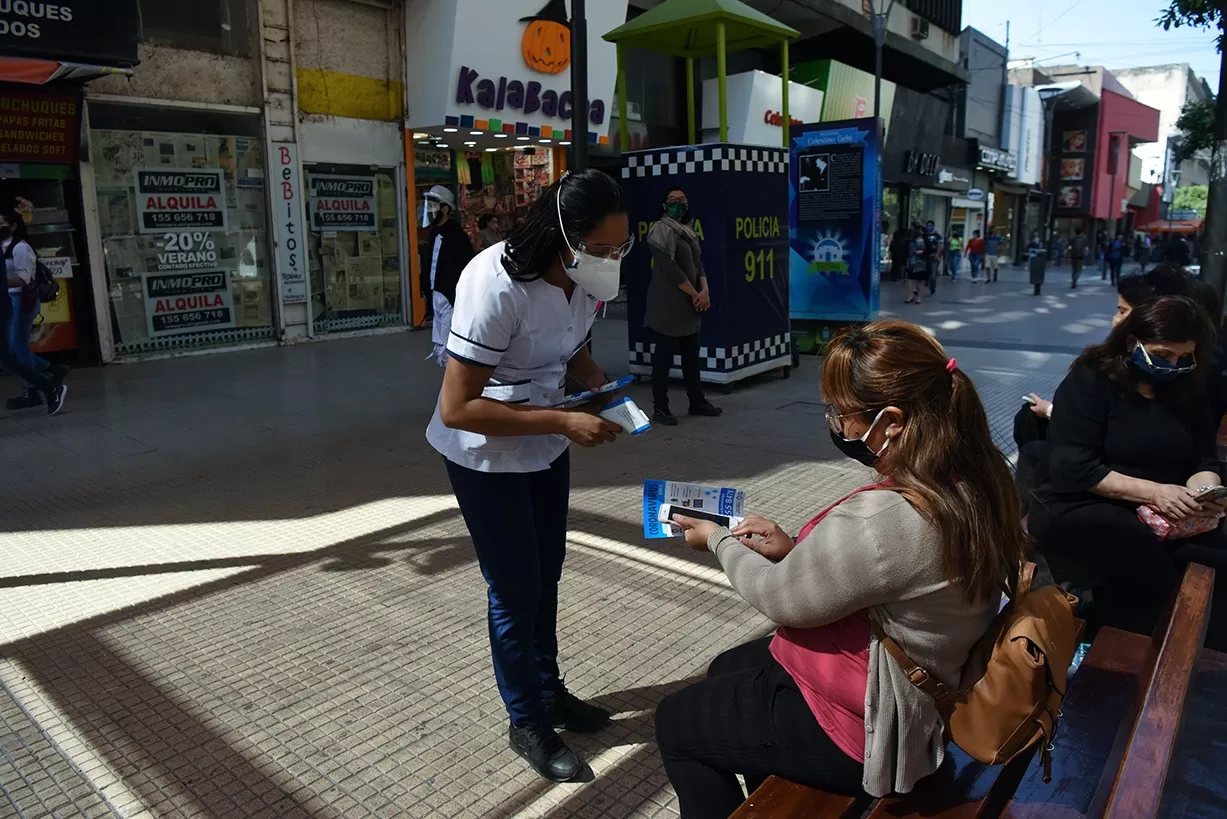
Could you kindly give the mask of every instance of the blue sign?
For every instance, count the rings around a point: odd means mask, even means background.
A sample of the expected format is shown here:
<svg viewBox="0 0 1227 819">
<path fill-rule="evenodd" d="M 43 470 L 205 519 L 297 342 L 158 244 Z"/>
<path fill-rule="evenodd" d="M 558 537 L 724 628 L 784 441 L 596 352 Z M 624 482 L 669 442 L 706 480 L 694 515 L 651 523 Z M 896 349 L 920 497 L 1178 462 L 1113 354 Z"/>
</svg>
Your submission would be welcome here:
<svg viewBox="0 0 1227 819">
<path fill-rule="evenodd" d="M 880 256 L 881 166 L 882 123 L 875 119 L 860 119 L 803 125 L 790 131 L 790 313 L 793 320 L 869 321 L 877 316 L 880 292 Z"/>
</svg>

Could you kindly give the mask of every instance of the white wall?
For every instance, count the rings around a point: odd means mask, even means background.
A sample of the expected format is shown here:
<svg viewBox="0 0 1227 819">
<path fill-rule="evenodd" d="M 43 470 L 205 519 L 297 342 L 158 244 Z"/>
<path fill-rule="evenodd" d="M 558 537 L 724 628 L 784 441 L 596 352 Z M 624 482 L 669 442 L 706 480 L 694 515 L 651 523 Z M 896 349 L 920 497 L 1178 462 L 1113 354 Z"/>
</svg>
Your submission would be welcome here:
<svg viewBox="0 0 1227 819">
<path fill-rule="evenodd" d="M 403 132 L 397 123 L 337 117 L 305 116 L 300 124 L 300 155 L 302 163 L 329 163 L 396 167 L 404 162 Z"/>
<path fill-rule="evenodd" d="M 1185 104 L 1192 99 L 1201 99 L 1200 89 L 1194 84 L 1187 64 L 1166 65 L 1113 71 L 1115 77 L 1141 102 L 1160 111 L 1159 141 L 1138 147 L 1132 152 L 1143 162 L 1142 179 L 1149 184 L 1161 184 L 1165 158 L 1168 151 L 1168 139 L 1180 134 L 1176 125 Z M 1182 164 L 1179 185 L 1209 184 L 1209 165 L 1194 160 Z"/>
<path fill-rule="evenodd" d="M 777 125 L 765 121 L 769 112 L 778 115 L 782 112 L 782 82 L 779 76 L 756 70 L 726 77 L 726 99 L 729 142 L 736 144 L 781 147 L 783 143 L 783 124 Z M 822 113 L 823 91 L 790 81 L 789 86 L 790 119 L 806 123 L 820 122 Z M 719 125 L 718 80 L 713 78 L 703 82 L 702 125 L 704 142 L 717 142 Z"/>
</svg>

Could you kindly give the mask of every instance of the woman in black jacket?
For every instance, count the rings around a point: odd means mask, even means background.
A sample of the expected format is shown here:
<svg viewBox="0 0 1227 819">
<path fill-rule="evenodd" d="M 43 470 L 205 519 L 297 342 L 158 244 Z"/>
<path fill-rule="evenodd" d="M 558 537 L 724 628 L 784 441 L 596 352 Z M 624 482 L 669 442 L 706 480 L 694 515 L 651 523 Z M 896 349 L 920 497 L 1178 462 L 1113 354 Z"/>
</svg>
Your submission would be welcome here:
<svg viewBox="0 0 1227 819">
<path fill-rule="evenodd" d="M 1161 540 L 1138 516 L 1139 506 L 1150 506 L 1172 522 L 1198 517 L 1222 518 L 1227 504 L 1199 504 L 1194 498 L 1207 488 L 1222 485 L 1223 467 L 1216 454 L 1215 430 L 1206 395 L 1206 374 L 1211 356 L 1212 331 L 1205 313 L 1190 298 L 1165 295 L 1135 307 L 1102 344 L 1086 348 L 1058 389 L 1048 439 L 1050 449 L 1047 474 L 1030 509 L 1029 528 L 1058 581 L 1093 590 L 1092 621 L 1149 634 L 1187 562 L 1209 564 L 1227 579 L 1227 541 L 1220 526 L 1201 536 L 1175 541 Z M 1227 648 L 1227 603 L 1218 605 L 1207 638 L 1207 646 Z M 1227 587 L 1226 580 L 1217 584 L 1216 597 Z"/>
</svg>

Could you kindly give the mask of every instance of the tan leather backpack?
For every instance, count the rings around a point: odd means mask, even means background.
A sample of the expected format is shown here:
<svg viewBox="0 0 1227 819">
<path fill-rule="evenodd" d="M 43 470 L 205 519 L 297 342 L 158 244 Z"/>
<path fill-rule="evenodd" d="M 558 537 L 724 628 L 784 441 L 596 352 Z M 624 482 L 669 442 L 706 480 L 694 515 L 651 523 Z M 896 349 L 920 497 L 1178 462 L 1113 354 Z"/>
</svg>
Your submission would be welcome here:
<svg viewBox="0 0 1227 819">
<path fill-rule="evenodd" d="M 875 634 L 917 687 L 934 698 L 946 724 L 946 737 L 974 759 L 985 764 L 1004 764 L 1037 742 L 1042 742 L 1040 753 L 1046 783 L 1051 779 L 1051 751 L 1061 704 L 1067 690 L 1067 672 L 1076 650 L 1078 623 L 1073 614 L 1079 600 L 1055 585 L 1030 590 L 1036 565 L 1029 563 L 1021 570 L 1019 592 L 998 615 L 971 652 L 962 672 L 958 690 L 952 691 L 936 677 L 913 662 L 899 645 L 874 623 Z"/>
</svg>

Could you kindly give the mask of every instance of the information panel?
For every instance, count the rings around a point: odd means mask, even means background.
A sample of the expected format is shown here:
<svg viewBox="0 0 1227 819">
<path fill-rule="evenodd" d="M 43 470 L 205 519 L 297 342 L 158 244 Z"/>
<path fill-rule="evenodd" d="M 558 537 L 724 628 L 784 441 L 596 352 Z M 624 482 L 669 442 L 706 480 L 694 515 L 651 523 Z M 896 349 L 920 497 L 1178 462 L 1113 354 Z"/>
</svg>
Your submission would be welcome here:
<svg viewBox="0 0 1227 819">
<path fill-rule="evenodd" d="M 792 228 L 790 239 L 790 313 L 793 320 L 862 321 L 874 319 L 880 306 L 880 247 L 881 175 L 880 169 L 881 123 L 873 118 L 804 125 L 791 131 L 790 196 Z"/>
</svg>

